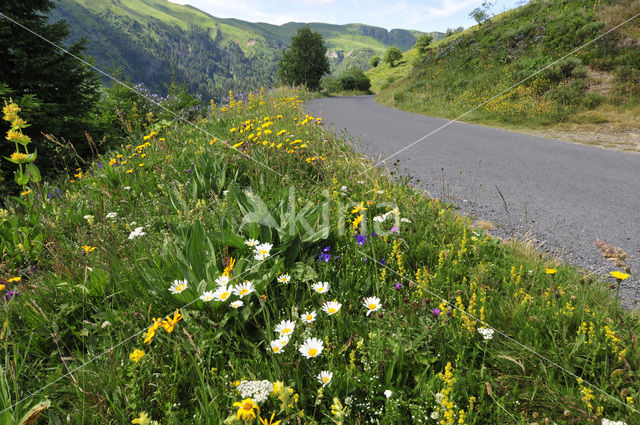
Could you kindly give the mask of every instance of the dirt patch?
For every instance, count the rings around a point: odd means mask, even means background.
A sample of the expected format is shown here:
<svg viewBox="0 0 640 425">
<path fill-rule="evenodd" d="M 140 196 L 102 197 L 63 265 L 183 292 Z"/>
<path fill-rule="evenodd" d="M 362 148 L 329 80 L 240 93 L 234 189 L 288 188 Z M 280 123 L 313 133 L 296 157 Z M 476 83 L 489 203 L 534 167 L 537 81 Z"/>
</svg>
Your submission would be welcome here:
<svg viewBox="0 0 640 425">
<path fill-rule="evenodd" d="M 606 123 L 598 125 L 568 125 L 545 129 L 531 129 L 527 130 L 521 129 L 517 131 L 539 136 L 552 138 L 570 142 L 599 146 L 604 148 L 622 151 L 640 152 L 640 128 L 625 130 L 618 128 L 613 124 Z"/>
<path fill-rule="evenodd" d="M 247 47 L 251 47 L 255 45 L 256 44 L 256 40 L 252 40 L 254 39 L 247 41 L 246 46 Z"/>
<path fill-rule="evenodd" d="M 600 71 L 587 67 L 587 77 L 589 85 L 587 92 L 595 93 L 603 96 L 609 94 L 615 87 L 615 77 L 612 73 L 604 71 Z"/>
</svg>

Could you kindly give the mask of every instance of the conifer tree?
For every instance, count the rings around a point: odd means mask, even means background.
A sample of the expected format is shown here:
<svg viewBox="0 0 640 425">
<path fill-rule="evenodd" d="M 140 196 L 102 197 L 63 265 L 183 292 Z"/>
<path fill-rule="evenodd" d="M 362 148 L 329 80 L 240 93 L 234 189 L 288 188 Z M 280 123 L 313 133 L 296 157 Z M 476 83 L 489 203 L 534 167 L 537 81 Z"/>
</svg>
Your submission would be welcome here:
<svg viewBox="0 0 640 425">
<path fill-rule="evenodd" d="M 73 55 L 80 56 L 84 49 L 84 39 L 68 46 L 63 43 L 69 33 L 67 25 L 64 21 L 49 23 L 47 15 L 55 6 L 50 0 L 3 0 L 0 6 L 0 89 L 0 105 L 11 98 L 22 108 L 24 119 L 32 125 L 23 131 L 29 135 L 38 151 L 38 162 L 41 169 L 51 171 L 58 161 L 55 150 L 50 143 L 45 143 L 42 133 L 50 133 L 73 143 L 79 155 L 88 155 L 90 151 L 84 132 L 91 132 L 91 116 L 100 97 L 100 83 L 96 73 L 81 62 L 55 47 L 52 43 L 67 48 Z M 6 156 L 10 147 L 8 143 L 0 143 L 0 155 Z M 7 17 L 38 34 L 41 38 L 22 28 Z M 7 128 L 1 127 L 0 134 L 4 134 Z"/>
</svg>

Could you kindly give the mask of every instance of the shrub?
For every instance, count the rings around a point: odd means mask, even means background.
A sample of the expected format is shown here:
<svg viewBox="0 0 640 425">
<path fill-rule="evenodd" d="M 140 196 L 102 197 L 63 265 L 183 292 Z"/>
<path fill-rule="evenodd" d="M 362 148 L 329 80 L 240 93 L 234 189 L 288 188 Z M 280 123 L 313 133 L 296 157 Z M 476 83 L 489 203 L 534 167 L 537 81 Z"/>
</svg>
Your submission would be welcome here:
<svg viewBox="0 0 640 425">
<path fill-rule="evenodd" d="M 340 83 L 343 89 L 348 91 L 353 90 L 366 91 L 370 89 L 371 85 L 369 77 L 365 74 L 363 70 L 359 68 L 352 68 L 342 74 L 339 78 Z"/>
</svg>

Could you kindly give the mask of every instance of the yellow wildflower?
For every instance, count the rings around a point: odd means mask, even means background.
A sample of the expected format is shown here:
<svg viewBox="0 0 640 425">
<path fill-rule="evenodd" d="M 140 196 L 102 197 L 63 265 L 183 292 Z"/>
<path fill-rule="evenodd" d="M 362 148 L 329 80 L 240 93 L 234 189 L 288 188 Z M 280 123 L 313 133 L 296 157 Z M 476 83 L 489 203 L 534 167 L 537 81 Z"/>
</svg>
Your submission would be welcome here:
<svg viewBox="0 0 640 425">
<path fill-rule="evenodd" d="M 557 271 L 557 269 L 553 268 L 546 268 L 545 271 L 545 273 L 551 275 L 555 275 Z"/>
<path fill-rule="evenodd" d="M 137 363 L 145 355 L 145 351 L 137 349 L 136 348 L 129 356 L 130 360 L 131 360 Z"/>
<path fill-rule="evenodd" d="M 27 154 L 18 152 L 15 152 L 10 155 L 10 158 L 15 161 L 19 161 L 21 162 L 27 160 L 29 156 Z"/>
<path fill-rule="evenodd" d="M 150 419 L 146 412 L 140 412 L 139 417 L 131 421 L 132 424 L 149 425 L 150 423 Z"/>
<path fill-rule="evenodd" d="M 626 280 L 630 275 L 629 274 L 618 271 L 614 271 L 610 272 L 610 275 L 615 278 L 622 281 L 622 280 Z"/>
<path fill-rule="evenodd" d="M 248 398 L 241 402 L 237 402 L 233 403 L 233 407 L 238 407 L 237 416 L 237 420 L 252 420 L 256 418 L 256 409 L 259 415 L 259 407 L 252 399 Z"/>
<path fill-rule="evenodd" d="M 175 312 L 173 318 L 165 318 L 162 322 L 161 324 L 164 329 L 169 333 L 173 332 L 174 327 L 177 323 L 179 321 L 183 318 L 183 315 L 179 313 L 179 311 L 177 308 Z"/>
<path fill-rule="evenodd" d="M 162 320 L 158 318 L 153 318 L 154 323 L 151 325 L 147 331 L 147 334 L 145 338 L 144 343 L 146 343 L 150 344 L 152 339 L 155 335 L 155 331 L 162 325 Z"/>
</svg>

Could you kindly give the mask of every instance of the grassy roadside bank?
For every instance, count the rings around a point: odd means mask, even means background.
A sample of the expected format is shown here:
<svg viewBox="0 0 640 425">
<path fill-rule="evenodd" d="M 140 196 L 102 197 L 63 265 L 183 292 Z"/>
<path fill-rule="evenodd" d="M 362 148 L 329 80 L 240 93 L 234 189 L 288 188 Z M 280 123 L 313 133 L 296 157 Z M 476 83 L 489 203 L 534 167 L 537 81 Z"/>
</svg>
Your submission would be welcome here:
<svg viewBox="0 0 640 425">
<path fill-rule="evenodd" d="M 426 54 L 420 58 L 415 48 L 405 54 L 404 64 L 395 68 L 383 65 L 368 72 L 379 103 L 405 110 L 450 119 L 462 116 L 463 121 L 553 137 L 569 141 L 597 145 L 608 148 L 637 152 L 640 148 L 640 127 L 636 118 L 639 111 L 639 96 L 640 36 L 636 19 L 619 26 L 640 12 L 640 3 L 632 0 L 605 1 L 590 4 L 580 1 L 557 2 L 549 1 L 536 1 L 496 16 L 480 25 L 434 43 Z"/>
<path fill-rule="evenodd" d="M 319 424 L 384 423 L 482 424 L 489 423 L 602 423 L 602 418 L 638 423 L 640 351 L 636 339 L 640 326 L 637 313 L 619 310 L 603 283 L 583 276 L 576 269 L 553 263 L 517 244 L 503 244 L 472 227 L 449 207 L 376 169 L 361 174 L 365 160 L 351 151 L 347 143 L 324 129 L 320 118 L 303 114 L 297 96 L 255 96 L 217 108 L 196 127 L 147 121 L 147 132 L 132 134 L 130 142 L 66 181 L 47 182 L 17 199 L 0 216 L 3 241 L 2 364 L 4 380 L 0 379 L 0 420 L 23 417 L 33 401 L 50 400 L 42 423 L 247 423 L 271 422 Z M 15 407 L 4 409 L 43 387 L 43 391 Z"/>
</svg>

